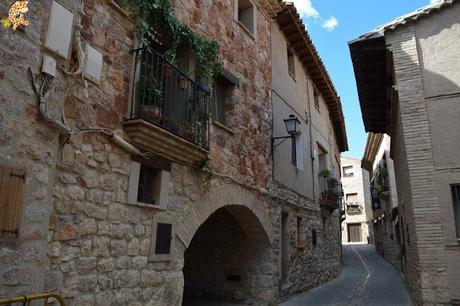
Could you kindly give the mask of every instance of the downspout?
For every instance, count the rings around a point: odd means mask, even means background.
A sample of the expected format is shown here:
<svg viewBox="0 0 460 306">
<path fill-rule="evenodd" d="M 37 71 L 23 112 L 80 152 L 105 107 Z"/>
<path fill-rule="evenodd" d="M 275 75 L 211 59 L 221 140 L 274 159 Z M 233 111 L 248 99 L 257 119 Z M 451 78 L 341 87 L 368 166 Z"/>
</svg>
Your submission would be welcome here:
<svg viewBox="0 0 460 306">
<path fill-rule="evenodd" d="M 312 129 L 313 121 L 312 123 L 311 105 L 310 96 L 309 77 L 307 77 L 307 86 L 308 108 L 308 118 L 309 126 L 310 146 L 310 158 L 312 162 L 311 162 L 312 182 L 313 182 L 312 186 L 313 196 L 313 201 L 316 202 L 315 183 L 314 163 L 313 152 L 313 146 Z"/>
</svg>

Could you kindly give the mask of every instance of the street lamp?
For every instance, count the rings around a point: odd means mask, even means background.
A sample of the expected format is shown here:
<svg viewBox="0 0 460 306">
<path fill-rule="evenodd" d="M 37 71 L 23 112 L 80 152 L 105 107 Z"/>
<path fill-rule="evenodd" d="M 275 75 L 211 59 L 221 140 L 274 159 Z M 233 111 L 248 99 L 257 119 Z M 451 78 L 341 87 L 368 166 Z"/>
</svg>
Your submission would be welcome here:
<svg viewBox="0 0 460 306">
<path fill-rule="evenodd" d="M 290 136 L 288 137 L 292 137 L 298 134 L 298 128 L 301 122 L 299 120 L 295 115 L 290 115 L 288 119 L 284 119 L 285 124 L 286 128 L 287 131 Z"/>
<path fill-rule="evenodd" d="M 290 136 L 273 137 L 272 140 L 272 154 L 274 150 L 274 149 L 280 145 L 285 141 L 288 139 L 293 139 L 293 150 L 295 150 L 295 137 L 299 132 L 299 127 L 301 123 L 299 119 L 294 115 L 290 115 L 289 118 L 283 120 L 285 124 L 287 132 Z M 276 145 L 273 144 L 275 144 L 275 140 L 284 140 L 282 141 Z"/>
</svg>

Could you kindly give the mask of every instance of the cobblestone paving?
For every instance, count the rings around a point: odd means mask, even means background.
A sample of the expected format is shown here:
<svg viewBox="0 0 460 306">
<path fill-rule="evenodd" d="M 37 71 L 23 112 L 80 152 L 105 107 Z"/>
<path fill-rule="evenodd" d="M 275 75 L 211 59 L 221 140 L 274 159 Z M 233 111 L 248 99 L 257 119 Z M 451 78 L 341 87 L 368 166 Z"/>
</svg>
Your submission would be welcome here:
<svg viewBox="0 0 460 306">
<path fill-rule="evenodd" d="M 336 305 L 358 306 L 363 305 L 413 305 L 401 279 L 398 271 L 375 252 L 374 246 L 370 245 L 348 245 L 343 247 L 344 264 L 342 274 L 336 279 L 280 304 L 280 306 Z"/>
</svg>

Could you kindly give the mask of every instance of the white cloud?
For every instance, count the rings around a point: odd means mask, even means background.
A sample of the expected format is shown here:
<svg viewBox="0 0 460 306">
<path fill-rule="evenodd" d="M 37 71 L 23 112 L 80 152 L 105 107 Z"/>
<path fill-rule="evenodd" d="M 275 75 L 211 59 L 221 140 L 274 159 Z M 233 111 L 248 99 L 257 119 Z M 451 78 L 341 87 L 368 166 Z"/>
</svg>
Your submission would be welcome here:
<svg viewBox="0 0 460 306">
<path fill-rule="evenodd" d="M 322 26 L 322 27 L 328 31 L 330 31 L 334 30 L 334 28 L 338 26 L 338 20 L 333 16 L 332 16 L 324 22 Z"/>
<path fill-rule="evenodd" d="M 301 17 L 308 18 L 312 18 L 316 19 L 320 17 L 320 15 L 318 11 L 313 7 L 311 0 L 290 0 L 293 2 L 301 16 Z"/>
</svg>

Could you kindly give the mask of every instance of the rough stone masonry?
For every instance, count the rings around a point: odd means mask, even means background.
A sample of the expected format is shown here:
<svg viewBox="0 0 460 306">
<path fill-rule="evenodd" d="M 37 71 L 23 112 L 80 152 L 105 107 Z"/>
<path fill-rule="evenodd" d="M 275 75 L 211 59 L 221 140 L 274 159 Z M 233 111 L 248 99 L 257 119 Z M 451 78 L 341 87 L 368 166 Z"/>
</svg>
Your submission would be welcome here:
<svg viewBox="0 0 460 306">
<path fill-rule="evenodd" d="M 43 120 L 39 113 L 35 96 L 26 73 L 29 66 L 37 76 L 45 53 L 67 67 L 75 66 L 75 49 L 69 62 L 43 48 L 52 1 L 36 0 L 29 3 L 29 26 L 15 32 L 2 30 L 0 37 L 0 164 L 26 169 L 17 240 L 0 243 L 0 296 L 12 296 L 56 291 L 71 305 L 181 305 L 184 291 L 184 254 L 201 226 L 218 210 L 232 229 L 248 238 L 239 247 L 249 250 L 246 258 L 235 257 L 235 262 L 225 276 L 238 274 L 245 288 L 226 280 L 219 289 L 222 294 L 219 298 L 232 301 L 251 301 L 259 305 L 273 305 L 280 299 L 315 286 L 336 276 L 340 270 L 338 220 L 336 213 L 326 220 L 321 219 L 319 206 L 294 193 L 274 187 L 271 181 L 270 139 L 271 135 L 270 72 L 270 22 L 261 9 L 257 11 L 257 39 L 250 38 L 233 19 L 233 1 L 175 1 L 176 15 L 196 31 L 218 41 L 226 69 L 239 78 L 241 86 L 234 90 L 226 130 L 213 124 L 211 132 L 210 161 L 214 174 L 209 182 L 203 182 L 203 172 L 172 162 L 169 189 L 169 201 L 165 210 L 127 203 L 128 187 L 132 156 L 103 135 L 95 133 L 78 134 L 68 138 Z M 82 40 L 103 54 L 102 78 L 99 84 L 89 82 L 87 91 L 77 83 L 63 102 L 66 85 L 64 74 L 58 69 L 55 90 L 49 100 L 50 107 L 57 113 L 63 108 L 69 125 L 80 128 L 101 127 L 128 138 L 123 129 L 123 121 L 129 109 L 133 59 L 130 49 L 135 47 L 135 27 L 132 19 L 111 0 L 84 0 Z M 152 234 L 154 218 L 159 216 L 174 219 L 177 234 L 173 239 L 173 257 L 167 261 L 151 261 L 149 256 L 154 242 Z M 280 220 L 282 211 L 289 211 L 288 278 L 280 290 Z M 317 229 L 317 245 L 313 246 L 309 237 L 305 248 L 299 248 L 296 243 L 298 225 L 293 217 L 295 211 L 308 212 L 302 227 L 307 233 Z M 209 231 L 221 232 L 221 222 L 215 222 L 208 226 Z M 263 233 L 260 245 L 253 243 L 251 233 Z M 193 283 L 205 293 L 215 291 L 212 284 L 205 288 Z M 0 12 L 3 16 L 8 8 L 7 1 L 0 3 Z M 72 1 L 58 1 L 69 10 L 73 9 Z M 226 240 L 215 239 L 210 245 L 224 245 Z M 215 262 L 210 261 L 210 269 L 219 269 Z M 233 271 L 238 266 L 246 267 L 245 271 Z"/>
</svg>

